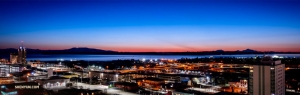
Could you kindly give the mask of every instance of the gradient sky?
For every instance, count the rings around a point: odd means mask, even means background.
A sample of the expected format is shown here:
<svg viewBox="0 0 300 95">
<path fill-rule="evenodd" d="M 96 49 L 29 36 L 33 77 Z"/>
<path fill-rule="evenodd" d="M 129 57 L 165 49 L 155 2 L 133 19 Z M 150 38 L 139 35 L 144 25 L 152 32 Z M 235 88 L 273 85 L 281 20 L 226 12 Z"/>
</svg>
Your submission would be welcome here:
<svg viewBox="0 0 300 95">
<path fill-rule="evenodd" d="M 137 52 L 138 51 L 153 51 L 158 52 L 162 51 L 166 52 L 171 51 L 208 51 L 220 49 L 228 51 L 243 50 L 248 48 L 263 51 L 300 51 L 300 0 L 267 0 L 269 1 L 249 0 L 149 0 L 99 0 L 95 1 L 87 0 L 70 0 L 66 1 L 52 0 L 32 0 L 28 1 L 6 0 L 0 0 L 0 48 L 15 48 L 19 46 L 21 41 L 24 41 L 24 45 L 28 48 L 41 49 L 65 49 L 73 47 L 87 47 L 108 50 Z"/>
</svg>

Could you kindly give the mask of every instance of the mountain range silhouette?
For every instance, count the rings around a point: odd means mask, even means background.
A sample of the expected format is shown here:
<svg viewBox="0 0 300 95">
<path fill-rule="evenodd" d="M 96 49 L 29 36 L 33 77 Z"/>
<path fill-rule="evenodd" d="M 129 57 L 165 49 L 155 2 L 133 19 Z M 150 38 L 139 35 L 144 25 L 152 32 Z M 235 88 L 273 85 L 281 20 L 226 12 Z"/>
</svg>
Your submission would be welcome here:
<svg viewBox="0 0 300 95">
<path fill-rule="evenodd" d="M 92 48 L 82 47 L 74 47 L 74 48 L 59 50 L 47 50 L 33 49 L 27 48 L 27 54 L 147 54 L 151 54 L 174 55 L 196 55 L 194 54 L 201 55 L 218 54 L 256 54 L 273 53 L 294 53 L 298 54 L 298 52 L 277 52 L 271 51 L 263 52 L 250 49 L 246 49 L 241 51 L 237 50 L 238 51 L 226 51 L 219 49 L 221 50 L 210 51 L 192 52 L 121 52 L 109 50 L 96 49 Z M 0 54 L 6 54 L 17 53 L 18 50 L 14 48 L 9 48 L 7 49 L 0 49 Z"/>
</svg>

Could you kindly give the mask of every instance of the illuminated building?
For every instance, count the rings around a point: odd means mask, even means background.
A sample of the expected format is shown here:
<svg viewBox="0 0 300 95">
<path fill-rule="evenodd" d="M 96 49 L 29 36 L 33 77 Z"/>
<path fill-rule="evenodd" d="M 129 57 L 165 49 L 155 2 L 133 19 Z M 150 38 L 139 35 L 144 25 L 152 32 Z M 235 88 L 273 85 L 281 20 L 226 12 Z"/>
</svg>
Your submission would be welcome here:
<svg viewBox="0 0 300 95">
<path fill-rule="evenodd" d="M 9 67 L 11 66 L 7 65 L 0 65 L 0 77 L 7 77 L 9 73 Z"/>
<path fill-rule="evenodd" d="M 122 77 L 123 76 L 119 74 L 114 72 L 104 72 L 94 71 L 90 71 L 89 74 L 90 79 L 92 77 L 99 77 L 101 79 L 111 81 L 117 81 L 121 79 L 118 79 Z"/>
<path fill-rule="evenodd" d="M 9 73 L 9 70 L 10 66 L 8 65 L 0 65 L 0 84 L 9 84 L 14 82 L 13 79 Z"/>
<path fill-rule="evenodd" d="M 49 76 L 45 75 L 31 74 L 27 77 L 27 82 L 31 82 L 36 80 L 39 79 L 48 79 L 48 77 Z"/>
<path fill-rule="evenodd" d="M 156 91 L 160 89 L 163 84 L 165 84 L 165 80 L 156 78 L 139 78 L 141 79 L 136 79 L 137 81 L 138 86 L 144 87 L 149 89 L 156 90 Z"/>
<path fill-rule="evenodd" d="M 6 59 L 0 59 L 0 64 L 7 64 L 8 62 L 8 60 Z"/>
<path fill-rule="evenodd" d="M 19 47 L 18 52 L 18 63 L 20 63 L 25 64 L 26 62 L 26 49 L 23 45 L 22 43 L 22 46 Z"/>
<path fill-rule="evenodd" d="M 70 79 L 62 77 L 57 76 L 53 76 L 47 79 L 36 79 L 35 82 L 39 83 L 41 85 L 45 88 L 58 87 L 65 87 L 67 82 L 68 84 L 70 81 Z"/>
<path fill-rule="evenodd" d="M 21 70 L 24 69 L 24 67 L 19 65 L 10 65 L 9 72 L 12 73 L 23 71 Z"/>
<path fill-rule="evenodd" d="M 261 62 L 257 64 L 253 64 L 250 68 L 249 87 L 249 91 L 250 95 L 285 95 L 285 64 L 281 64 L 281 60 L 276 60 L 278 61 L 273 60 L 271 57 L 267 56 L 263 58 Z"/>
<path fill-rule="evenodd" d="M 13 53 L 11 54 L 10 55 L 10 60 L 11 64 L 15 64 L 18 63 L 18 55 Z"/>
<path fill-rule="evenodd" d="M 4 64 L 6 65 L 0 65 L 0 77 L 10 77 L 10 75 L 8 74 L 18 72 L 22 71 L 22 70 L 24 67 L 17 64 L 11 64 L 13 65 L 9 64 Z"/>
<path fill-rule="evenodd" d="M 140 88 L 139 87 L 136 83 L 122 82 L 117 82 L 116 84 L 115 82 L 115 87 L 121 89 L 125 89 L 127 91 L 136 91 Z"/>
<path fill-rule="evenodd" d="M 9 84 L 14 83 L 13 77 L 0 77 L 0 82 L 1 86 L 3 84 Z"/>
</svg>

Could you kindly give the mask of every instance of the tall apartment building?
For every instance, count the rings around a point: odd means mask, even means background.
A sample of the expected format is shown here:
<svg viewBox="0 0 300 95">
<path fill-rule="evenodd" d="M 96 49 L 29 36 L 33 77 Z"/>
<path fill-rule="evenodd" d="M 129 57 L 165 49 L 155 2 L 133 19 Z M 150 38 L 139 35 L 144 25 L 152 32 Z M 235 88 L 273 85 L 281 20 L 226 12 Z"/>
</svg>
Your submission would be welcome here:
<svg viewBox="0 0 300 95">
<path fill-rule="evenodd" d="M 26 49 L 27 48 L 23 47 L 23 45 L 19 47 L 18 52 L 18 63 L 20 63 L 25 64 L 26 62 Z"/>
<path fill-rule="evenodd" d="M 266 57 L 262 58 L 261 62 L 254 64 L 251 66 L 250 67 L 249 86 L 249 94 L 252 95 L 285 95 L 285 64 L 281 64 L 281 60 L 274 60 L 269 56 L 264 56 Z"/>
</svg>

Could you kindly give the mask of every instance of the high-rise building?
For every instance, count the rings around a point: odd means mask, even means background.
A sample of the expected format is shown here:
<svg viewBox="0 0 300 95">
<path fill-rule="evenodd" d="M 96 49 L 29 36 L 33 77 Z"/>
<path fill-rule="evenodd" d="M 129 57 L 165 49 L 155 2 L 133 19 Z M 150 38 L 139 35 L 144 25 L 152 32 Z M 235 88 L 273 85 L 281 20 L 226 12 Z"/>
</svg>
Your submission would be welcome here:
<svg viewBox="0 0 300 95">
<path fill-rule="evenodd" d="M 285 64 L 281 64 L 281 60 L 274 60 L 269 56 L 264 56 L 266 57 L 262 58 L 261 62 L 254 64 L 251 66 L 250 67 L 249 86 L 249 94 L 252 95 L 285 95 Z"/>
<path fill-rule="evenodd" d="M 15 64 L 18 63 L 18 55 L 13 53 L 11 53 L 10 56 L 10 62 L 11 64 Z"/>
<path fill-rule="evenodd" d="M 19 47 L 18 52 L 18 63 L 20 63 L 25 64 L 26 62 L 26 49 L 27 48 L 23 47 L 23 45 Z"/>
</svg>

